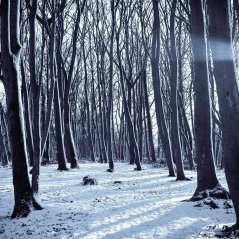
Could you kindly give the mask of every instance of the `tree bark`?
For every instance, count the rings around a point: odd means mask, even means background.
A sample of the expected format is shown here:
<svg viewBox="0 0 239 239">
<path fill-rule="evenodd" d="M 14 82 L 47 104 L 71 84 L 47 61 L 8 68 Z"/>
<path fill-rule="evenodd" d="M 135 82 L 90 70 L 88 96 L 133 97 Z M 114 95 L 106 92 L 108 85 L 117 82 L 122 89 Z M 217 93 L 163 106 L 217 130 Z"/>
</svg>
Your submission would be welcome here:
<svg viewBox="0 0 239 239">
<path fill-rule="evenodd" d="M 41 160 L 41 128 L 40 123 L 41 109 L 40 104 L 41 88 L 37 82 L 36 65 L 36 59 L 35 61 L 36 53 L 36 47 L 35 45 L 36 41 L 35 32 L 36 34 L 35 23 L 38 1 L 34 0 L 32 4 L 29 16 L 29 51 L 30 49 L 29 56 L 30 79 L 31 93 L 30 98 L 32 99 L 33 117 L 32 116 L 33 132 L 33 160 L 32 181 L 32 185 L 33 193 L 38 193 L 39 189 L 40 162 Z"/>
<path fill-rule="evenodd" d="M 34 155 L 32 133 L 31 120 L 29 102 L 29 97 L 26 80 L 25 73 L 24 65 L 23 60 L 21 60 L 20 67 L 21 67 L 22 85 L 23 94 L 24 104 L 24 110 L 26 130 L 26 139 L 27 147 L 29 158 L 30 166 L 34 165 L 33 164 L 33 153 Z"/>
<path fill-rule="evenodd" d="M 183 163 L 182 159 L 181 146 L 179 134 L 178 105 L 178 66 L 176 50 L 175 35 L 175 13 L 177 4 L 177 0 L 173 0 L 172 5 L 170 17 L 170 56 L 171 76 L 170 74 L 171 91 L 170 104 L 172 112 L 171 113 L 171 128 L 172 150 L 173 160 L 176 164 L 177 172 L 177 180 L 185 180 L 186 178 L 184 172 Z"/>
<path fill-rule="evenodd" d="M 191 30 L 192 47 L 194 63 L 194 81 L 195 103 L 194 108 L 195 146 L 195 159 L 197 166 L 197 187 L 194 195 L 196 195 L 200 192 L 208 189 L 212 189 L 218 186 L 219 184 L 216 174 L 213 151 L 212 138 L 212 114 L 210 97 L 209 88 L 208 65 L 207 58 L 208 60 L 207 52 L 205 35 L 204 20 L 202 4 L 201 0 L 200 1 L 196 1 L 190 0 L 191 12 L 191 20 L 192 32 Z"/>
<path fill-rule="evenodd" d="M 55 118 L 55 122 L 56 140 L 56 146 L 57 144 L 56 153 L 56 158 L 58 162 L 58 170 L 63 171 L 64 171 L 68 170 L 67 165 L 67 160 L 65 152 L 64 141 L 64 137 L 62 127 L 62 123 L 61 110 L 60 103 L 58 86 L 58 82 L 56 82 L 54 93 L 54 100 Z"/>
<path fill-rule="evenodd" d="M 20 4 L 20 0 L 11 0 L 11 6 L 9 0 L 2 0 L 1 5 L 1 36 L 3 75 L 6 94 L 8 117 L 9 134 L 12 159 L 13 180 L 15 204 L 11 218 L 20 217 L 26 217 L 30 212 L 30 208 L 32 204 L 37 209 L 42 209 L 42 207 L 35 201 L 32 190 L 28 173 L 28 169 L 25 134 L 24 130 L 23 111 L 20 87 L 19 71 L 20 53 L 21 48 L 19 42 L 19 26 Z"/>
<path fill-rule="evenodd" d="M 149 149 L 152 161 L 152 162 L 156 162 L 156 158 L 154 145 L 153 138 L 152 125 L 151 120 L 150 109 L 148 95 L 148 91 L 146 75 L 146 68 L 143 72 L 143 78 L 144 94 L 145 106 L 146 114 L 147 124 L 149 139 Z"/>
<path fill-rule="evenodd" d="M 90 117 L 90 108 L 89 103 L 88 88 L 86 87 L 89 87 L 88 81 L 87 66 L 85 50 L 85 43 L 83 41 L 83 50 L 84 72 L 85 76 L 84 77 L 85 80 L 84 85 L 85 100 L 86 104 L 87 116 L 87 121 L 88 139 L 89 147 L 90 151 L 91 159 L 94 163 L 95 160 L 95 155 L 93 143 L 92 136 L 91 126 Z"/>
<path fill-rule="evenodd" d="M 114 166 L 112 150 L 112 129 L 113 125 L 112 124 L 112 118 L 113 98 L 113 50 L 115 23 L 115 8 L 114 10 L 115 1 L 113 0 L 111 0 L 110 5 L 111 3 L 111 27 L 110 46 L 110 53 L 109 58 L 110 63 L 109 68 L 109 88 L 107 104 L 107 150 L 107 154 L 109 165 L 109 170 L 107 170 L 111 172 L 114 171 Z"/>
<path fill-rule="evenodd" d="M 84 8 L 86 0 L 84 0 L 82 4 L 82 5 L 81 9 L 78 2 L 77 5 L 77 17 L 73 33 L 73 37 L 72 46 L 73 46 L 71 59 L 69 72 L 68 74 L 64 95 L 64 126 L 65 136 L 64 140 L 66 148 L 67 156 L 67 157 L 71 164 L 71 168 L 78 168 L 78 157 L 72 132 L 71 116 L 70 118 L 71 113 L 70 108 L 70 93 L 72 85 L 73 77 L 73 70 L 75 65 L 76 57 L 77 38 L 78 36 L 79 26 L 80 22 L 81 14 Z"/>
<path fill-rule="evenodd" d="M 156 116 L 160 138 L 169 170 L 169 176 L 175 176 L 175 174 L 172 157 L 171 144 L 170 145 L 168 130 L 166 125 L 164 112 L 162 99 L 161 86 L 160 78 L 159 73 L 159 65 L 160 43 L 160 21 L 159 14 L 158 1 L 156 0 L 152 0 L 153 2 L 153 7 L 154 17 L 153 28 L 152 51 L 152 57 L 151 61 L 152 67 L 152 73 L 153 85 L 155 101 Z"/>
<path fill-rule="evenodd" d="M 236 74 L 235 62 L 232 44 L 232 39 L 230 23 L 230 0 L 211 0 L 207 2 L 208 6 L 209 24 L 209 33 L 210 45 L 212 53 L 215 79 L 217 88 L 220 116 L 221 114 L 222 128 L 223 146 L 225 166 L 225 172 L 231 197 L 233 202 L 237 221 L 232 229 L 239 229 L 239 151 L 239 93 Z"/>
</svg>

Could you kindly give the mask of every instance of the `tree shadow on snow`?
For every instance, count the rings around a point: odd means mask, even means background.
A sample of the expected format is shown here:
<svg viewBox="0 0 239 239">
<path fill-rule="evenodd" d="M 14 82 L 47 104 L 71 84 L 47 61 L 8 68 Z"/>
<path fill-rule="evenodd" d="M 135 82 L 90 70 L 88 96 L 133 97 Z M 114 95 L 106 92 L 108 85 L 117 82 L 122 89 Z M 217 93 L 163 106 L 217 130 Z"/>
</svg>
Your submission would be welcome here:
<svg viewBox="0 0 239 239">
<path fill-rule="evenodd" d="M 152 205 L 147 208 L 147 205 L 143 205 L 142 209 L 138 203 L 138 208 L 133 208 L 117 213 L 112 212 L 108 216 L 97 218 L 98 221 L 91 221 L 89 225 L 89 233 L 84 234 L 84 238 L 95 238 L 99 239 L 102 238 L 106 239 L 117 238 L 158 238 L 156 239 L 165 238 L 169 239 L 200 238 L 204 238 L 199 236 L 200 232 L 198 228 L 203 228 L 211 223 L 210 212 L 206 217 L 204 212 L 200 212 L 194 209 L 192 204 L 184 202 L 168 210 L 166 205 L 152 207 Z"/>
</svg>

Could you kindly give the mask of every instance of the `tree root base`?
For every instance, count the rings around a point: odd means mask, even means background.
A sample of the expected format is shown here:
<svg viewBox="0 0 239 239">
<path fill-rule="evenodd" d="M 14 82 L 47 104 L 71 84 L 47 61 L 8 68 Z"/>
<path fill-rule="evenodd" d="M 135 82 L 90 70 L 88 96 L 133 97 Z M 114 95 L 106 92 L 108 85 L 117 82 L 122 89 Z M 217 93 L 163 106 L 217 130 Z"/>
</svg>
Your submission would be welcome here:
<svg viewBox="0 0 239 239">
<path fill-rule="evenodd" d="M 79 169 L 80 168 L 78 163 L 78 159 L 74 157 L 73 160 L 70 160 L 70 168 L 73 169 Z"/>
<path fill-rule="evenodd" d="M 229 236 L 230 235 L 234 232 L 238 230 L 239 230 L 239 222 L 235 223 L 235 224 L 231 226 L 226 226 L 228 225 L 223 226 L 222 231 L 222 232 L 225 236 Z"/>
<path fill-rule="evenodd" d="M 230 195 L 229 194 L 223 187 L 219 186 L 216 187 L 212 189 L 208 189 L 203 191 L 196 191 L 193 196 L 189 201 L 199 201 L 205 199 L 209 197 L 219 199 L 226 199 L 226 200 L 230 199 Z"/>
<path fill-rule="evenodd" d="M 67 168 L 61 168 L 59 166 L 57 170 L 60 171 L 69 171 L 69 169 Z"/>
<path fill-rule="evenodd" d="M 182 178 L 176 178 L 176 181 L 191 181 L 191 179 L 186 177 Z"/>
<path fill-rule="evenodd" d="M 27 217 L 29 214 L 31 210 L 30 207 L 31 206 L 27 203 L 23 202 L 22 204 L 21 202 L 19 206 L 15 206 L 13 212 L 11 216 L 11 219 L 20 218 Z"/>
<path fill-rule="evenodd" d="M 107 169 L 106 172 L 108 172 L 113 173 L 114 171 L 114 169 Z"/>
<path fill-rule="evenodd" d="M 71 169 L 79 169 L 80 168 L 78 164 L 76 165 L 71 165 Z"/>
<path fill-rule="evenodd" d="M 27 217 L 31 211 L 31 208 L 34 208 L 36 210 L 42 210 L 43 208 L 37 201 L 33 195 L 31 198 L 27 197 L 22 199 L 19 205 L 15 205 L 14 208 L 13 212 L 10 219 L 19 218 Z"/>
</svg>

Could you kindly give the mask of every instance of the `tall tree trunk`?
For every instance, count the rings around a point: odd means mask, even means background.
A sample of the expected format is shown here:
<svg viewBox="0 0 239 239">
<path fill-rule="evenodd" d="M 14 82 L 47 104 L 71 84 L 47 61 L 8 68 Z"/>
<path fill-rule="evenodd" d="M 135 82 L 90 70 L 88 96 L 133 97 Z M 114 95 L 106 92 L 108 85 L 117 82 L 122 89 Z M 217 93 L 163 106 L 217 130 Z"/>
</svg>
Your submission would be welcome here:
<svg viewBox="0 0 239 239">
<path fill-rule="evenodd" d="M 106 118 L 107 124 L 107 150 L 109 166 L 109 172 L 113 172 L 114 170 L 114 166 L 112 150 L 112 127 L 113 127 L 112 122 L 112 118 L 113 98 L 113 50 L 115 22 L 115 11 L 114 7 L 115 5 L 115 1 L 113 0 L 111 0 L 110 5 L 111 3 L 111 21 L 112 19 L 111 26 L 110 46 L 110 53 L 109 58 L 110 63 L 109 70 L 109 87 L 107 107 L 107 120 Z"/>
<path fill-rule="evenodd" d="M 93 143 L 92 136 L 90 117 L 90 108 L 89 103 L 88 88 L 89 86 L 88 81 L 87 66 L 85 50 L 85 43 L 83 43 L 83 53 L 84 69 L 85 73 L 84 71 L 85 76 L 84 79 L 85 79 L 84 86 L 85 100 L 86 104 L 87 116 L 87 120 L 88 138 L 89 147 L 90 151 L 91 159 L 94 163 L 95 159 L 95 155 Z"/>
<path fill-rule="evenodd" d="M 135 153 L 134 146 L 133 137 L 128 137 L 128 147 L 130 158 L 130 164 L 132 164 L 132 166 L 135 162 L 134 163 L 135 157 Z M 127 84 L 127 103 L 126 103 L 127 105 L 130 117 L 131 117 L 132 107 L 132 91 L 131 93 L 132 89 L 131 86 L 128 82 Z M 126 122 L 127 122 L 128 122 L 128 118 L 126 113 L 125 112 L 125 116 Z M 124 100 L 123 98 L 123 104 L 125 108 Z M 127 128 L 129 124 L 127 123 L 127 124 Z M 130 121 L 132 121 L 131 118 Z M 132 130 L 131 128 L 130 130 Z"/>
<path fill-rule="evenodd" d="M 56 140 L 56 146 L 57 144 L 56 151 L 56 156 L 58 163 L 58 170 L 68 170 L 67 165 L 67 160 L 65 152 L 64 141 L 64 137 L 62 127 L 62 120 L 60 103 L 58 86 L 58 82 L 56 82 L 56 84 L 54 94 L 54 100 L 55 118 L 55 122 Z"/>
<path fill-rule="evenodd" d="M 156 158 L 154 145 L 153 138 L 152 125 L 151 120 L 150 109 L 148 95 L 148 91 L 146 75 L 146 69 L 144 69 L 142 77 L 143 77 L 144 94 L 145 106 L 146 114 L 147 124 L 148 131 L 149 137 L 149 142 L 150 154 L 153 162 L 156 162 Z"/>
<path fill-rule="evenodd" d="M 195 100 L 194 111 L 195 115 L 194 119 L 195 135 L 195 159 L 197 166 L 197 186 L 196 190 L 194 194 L 196 196 L 199 192 L 204 191 L 208 189 L 212 189 L 218 186 L 219 184 L 216 173 L 213 154 L 212 135 L 212 122 L 211 105 L 209 89 L 208 67 L 207 58 L 207 54 L 205 34 L 204 21 L 203 10 L 201 1 L 196 1 L 190 0 L 191 12 L 191 23 L 192 29 L 191 33 L 192 45 L 194 64 L 194 84 Z"/>
<path fill-rule="evenodd" d="M 99 105 L 99 113 L 100 129 L 100 140 L 101 148 L 102 162 L 107 162 L 107 156 L 105 144 L 104 129 L 104 125 L 103 121 L 104 117 L 103 118 L 102 101 L 102 97 L 101 92 L 102 94 L 101 83 L 101 77 L 105 77 L 104 76 L 100 74 L 100 76 L 98 76 L 98 89 Z M 101 59 L 101 63 L 102 61 L 104 59 Z"/>
<path fill-rule="evenodd" d="M 44 128 L 42 132 L 41 143 L 41 155 L 43 154 L 45 149 L 46 143 L 48 137 L 52 113 L 52 109 L 54 97 L 55 87 L 56 78 L 55 73 L 55 25 L 55 10 L 54 6 L 55 2 L 56 1 L 52 0 L 52 7 L 53 5 L 52 14 L 51 34 L 49 36 L 49 64 L 47 60 L 47 69 L 48 69 L 49 69 L 50 81 L 50 89 L 48 95 L 47 105 L 46 118 L 44 122 Z M 47 70 L 47 78 L 48 76 L 48 70 Z"/>
<path fill-rule="evenodd" d="M 137 143 L 135 136 L 134 128 L 132 120 L 129 112 L 129 108 L 127 103 L 123 80 L 123 75 L 121 72 L 121 78 L 120 76 L 121 81 L 121 85 L 123 98 L 123 102 L 126 119 L 127 126 L 129 137 L 129 142 L 133 143 L 132 144 L 132 147 L 129 148 L 130 150 L 131 157 L 133 157 L 133 160 L 136 165 L 136 169 L 135 170 L 139 171 L 141 170 L 140 157 L 139 149 Z"/>
<path fill-rule="evenodd" d="M 43 151 L 41 165 L 45 165 L 50 163 L 49 147 L 50 139 L 49 133 L 46 141 L 46 145 Z M 45 103 L 46 99 L 46 95 L 43 92 L 42 97 L 42 100 L 41 105 L 42 103 L 41 112 L 41 116 L 42 122 L 41 127 L 43 132 L 44 129 L 46 116 Z M 42 83 L 41 85 L 42 89 L 42 93 L 43 91 L 44 92 L 43 88 L 44 88 Z M 47 76 L 47 87 L 48 85 L 48 74 Z M 48 87 L 45 88 L 47 88 L 46 90 L 48 93 Z"/>
<path fill-rule="evenodd" d="M 72 52 L 70 67 L 67 79 L 67 81 L 64 94 L 64 131 L 65 133 L 64 138 L 65 145 L 66 147 L 67 157 L 71 164 L 71 168 L 77 168 L 78 166 L 78 162 L 77 164 L 78 157 L 72 132 L 71 116 L 70 103 L 70 92 L 72 87 L 73 75 L 73 71 L 75 63 L 76 58 L 77 44 L 77 40 L 78 34 L 81 15 L 82 12 L 84 8 L 86 0 L 83 0 L 83 2 L 81 8 L 78 1 L 77 4 L 77 16 L 73 33 L 73 37 L 72 46 L 73 47 Z"/>
<path fill-rule="evenodd" d="M 229 230 L 239 229 L 239 154 L 239 92 L 237 83 L 235 62 L 233 53 L 230 16 L 230 0 L 211 0 L 207 2 L 208 6 L 209 22 L 209 33 L 210 45 L 212 53 L 214 68 L 214 72 L 218 95 L 219 108 L 222 124 L 221 130 L 222 129 L 223 146 L 225 165 L 225 172 L 228 185 L 234 206 L 237 223 Z"/>
<path fill-rule="evenodd" d="M 171 92 L 170 103 L 172 112 L 171 113 L 171 131 L 172 147 L 172 151 L 173 159 L 176 164 L 177 172 L 177 180 L 185 180 L 186 178 L 184 172 L 183 164 L 182 159 L 181 146 L 179 133 L 178 100 L 178 65 L 176 52 L 175 33 L 175 13 L 177 4 L 177 0 L 173 0 L 172 5 L 170 17 L 170 56 L 171 76 L 170 74 Z"/>
<path fill-rule="evenodd" d="M 135 120 L 137 124 L 136 123 L 136 128 L 138 125 L 138 142 L 140 157 L 140 161 L 142 161 L 143 157 L 143 109 L 143 81 L 142 77 L 144 76 L 141 76 L 140 79 L 138 86 L 136 98 L 137 98 L 139 102 L 137 106 L 137 114 L 135 111 L 136 120 Z M 137 116 L 138 113 L 138 118 Z"/>
<path fill-rule="evenodd" d="M 36 53 L 35 45 L 36 41 L 35 32 L 36 34 L 35 23 L 38 1 L 34 0 L 32 4 L 29 16 L 29 50 L 30 48 L 29 57 L 30 79 L 31 93 L 30 97 L 32 101 L 33 113 L 32 121 L 33 125 L 33 150 L 34 148 L 33 156 L 33 160 L 32 181 L 32 185 L 33 193 L 38 193 L 39 189 L 40 162 L 41 158 L 41 134 L 40 117 L 41 113 L 40 108 L 40 104 L 41 88 L 37 82 L 36 65 L 36 59 L 35 61 Z"/>
<path fill-rule="evenodd" d="M 31 205 L 32 205 L 37 209 L 42 209 L 42 207 L 35 201 L 30 183 L 28 172 L 26 145 L 24 127 L 22 101 L 20 88 L 19 71 L 20 52 L 21 48 L 19 42 L 19 27 L 20 5 L 20 0 L 11 0 L 11 5 L 9 0 L 1 0 L 1 44 L 2 56 L 3 76 L 6 95 L 8 116 L 9 134 L 12 158 L 13 181 L 15 204 L 14 209 L 12 214 L 12 218 L 19 217 L 25 217 L 29 214 Z"/>
<path fill-rule="evenodd" d="M 159 73 L 159 65 L 160 43 L 160 23 L 159 12 L 158 1 L 156 0 L 152 0 L 153 2 L 153 7 L 154 17 L 153 28 L 152 51 L 152 57 L 151 61 L 152 67 L 152 73 L 153 85 L 155 101 L 156 115 L 160 139 L 166 159 L 169 170 L 169 176 L 175 176 L 175 174 L 172 157 L 171 144 L 170 145 L 168 130 L 166 125 L 164 112 L 162 99 L 161 86 L 160 78 Z"/>
<path fill-rule="evenodd" d="M 131 159 L 136 165 L 136 166 L 135 170 L 139 171 L 143 168 L 141 168 L 140 159 L 140 155 L 139 150 L 135 136 L 135 132 L 133 124 L 130 113 L 130 106 L 127 100 L 126 95 L 124 83 L 125 78 L 125 74 L 123 74 L 123 68 L 121 60 L 119 45 L 119 34 L 120 30 L 118 31 L 116 35 L 117 47 L 117 56 L 119 61 L 120 81 L 123 99 L 123 103 L 124 109 L 128 132 L 129 138 L 129 142 L 133 143 L 132 144 L 132 148 L 130 148 Z M 128 84 L 130 83 L 128 82 L 127 82 Z"/>
<path fill-rule="evenodd" d="M 26 80 L 25 71 L 23 60 L 22 59 L 20 65 L 21 69 L 22 85 L 24 104 L 24 109 L 25 117 L 24 117 L 26 124 L 25 122 L 26 128 L 26 141 L 28 154 L 29 158 L 30 166 L 34 165 L 33 164 L 33 156 L 34 152 L 33 148 L 32 129 L 30 110 L 29 103 L 29 97 Z"/>
</svg>

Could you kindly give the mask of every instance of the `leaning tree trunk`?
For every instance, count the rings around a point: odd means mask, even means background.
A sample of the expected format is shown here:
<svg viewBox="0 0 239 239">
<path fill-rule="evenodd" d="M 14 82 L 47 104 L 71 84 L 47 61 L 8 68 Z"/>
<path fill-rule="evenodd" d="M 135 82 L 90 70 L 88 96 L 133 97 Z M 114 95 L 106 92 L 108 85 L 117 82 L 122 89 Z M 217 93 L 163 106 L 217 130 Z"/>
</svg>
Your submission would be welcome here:
<svg viewBox="0 0 239 239">
<path fill-rule="evenodd" d="M 155 102 L 156 114 L 157 121 L 160 138 L 161 143 L 163 147 L 163 149 L 169 170 L 169 176 L 175 176 L 175 174 L 172 157 L 171 144 L 170 145 L 168 130 L 166 125 L 164 112 L 163 107 L 162 95 L 161 90 L 161 84 L 159 74 L 159 65 L 160 43 L 160 22 L 159 13 L 158 2 L 157 0 L 153 0 L 153 4 L 154 18 L 153 26 L 152 49 L 152 57 L 151 61 L 152 67 L 152 73 L 153 85 Z"/>
<path fill-rule="evenodd" d="M 31 117 L 29 103 L 29 97 L 26 80 L 24 65 L 23 61 L 22 59 L 20 65 L 21 69 L 22 85 L 23 96 L 24 102 L 24 111 L 26 130 L 27 150 L 29 158 L 30 164 L 31 167 L 33 164 L 33 143 L 32 134 Z"/>
<path fill-rule="evenodd" d="M 133 154 L 133 156 L 134 164 L 135 162 L 136 166 L 135 170 L 139 171 L 142 170 L 140 162 L 140 155 L 139 150 L 135 136 L 135 134 L 132 120 L 129 112 L 129 108 L 127 103 L 125 90 L 124 87 L 123 79 L 123 75 L 121 72 L 121 77 L 119 78 L 123 80 L 121 80 L 121 85 L 123 98 L 123 102 L 126 118 L 127 125 L 129 137 L 129 140 L 132 144 L 132 148 L 128 149 L 133 151 L 135 152 L 131 152 L 131 158 Z"/>
<path fill-rule="evenodd" d="M 139 171 L 142 170 L 140 162 L 140 156 L 138 147 L 137 142 L 135 136 L 135 132 L 133 124 L 130 113 L 130 107 L 127 100 L 126 95 L 124 83 L 125 77 L 123 73 L 123 69 L 120 52 L 119 45 L 119 31 L 116 35 L 117 45 L 117 56 L 119 61 L 120 81 L 121 88 L 122 92 L 123 104 L 125 115 L 126 122 L 128 131 L 129 142 L 133 143 L 132 144 L 132 148 L 129 147 L 129 150 L 133 150 L 130 153 L 131 160 L 136 164 L 136 166 L 135 170 Z"/>
<path fill-rule="evenodd" d="M 20 52 L 21 48 L 19 42 L 19 27 L 20 5 L 20 0 L 11 0 L 11 6 L 9 0 L 1 0 L 1 42 L 2 58 L 3 74 L 7 105 L 8 117 L 9 133 L 12 161 L 13 179 L 15 203 L 14 209 L 12 214 L 12 218 L 19 217 L 25 217 L 29 214 L 31 205 L 32 205 L 37 209 L 43 209 L 34 199 L 28 173 L 27 157 L 23 115 L 22 101 L 20 87 L 19 70 Z"/>
<path fill-rule="evenodd" d="M 54 100 L 55 118 L 55 123 L 56 141 L 56 146 L 57 144 L 56 151 L 56 158 L 58 162 L 58 170 L 62 171 L 67 170 L 68 170 L 67 165 L 67 161 L 64 144 L 64 137 L 62 127 L 62 119 L 60 103 L 58 86 L 58 82 L 56 82 L 56 84 L 54 92 Z"/>
<path fill-rule="evenodd" d="M 65 136 L 64 140 L 66 148 L 67 156 L 67 157 L 71 164 L 71 168 L 78 168 L 78 157 L 74 138 L 72 132 L 71 116 L 70 99 L 70 93 L 72 86 L 73 76 L 73 72 L 76 59 L 78 34 L 80 23 L 81 14 L 84 8 L 86 0 L 84 0 L 82 4 L 82 5 L 81 9 L 78 2 L 76 5 L 77 9 L 77 16 L 73 33 L 72 52 L 72 54 L 70 64 L 70 68 L 68 74 L 64 95 L 64 124 Z"/>
<path fill-rule="evenodd" d="M 147 126 L 149 137 L 149 143 L 150 153 L 152 161 L 152 162 L 156 162 L 156 157 L 154 145 L 153 138 L 152 122 L 151 121 L 150 109 L 148 93 L 147 79 L 146 72 L 146 68 L 145 70 L 144 68 L 142 77 L 143 79 L 144 95 L 145 105 L 146 117 L 145 122 L 147 119 Z"/>
<path fill-rule="evenodd" d="M 208 67 L 207 62 L 207 54 L 205 34 L 204 25 L 204 19 L 202 5 L 201 0 L 199 1 L 190 0 L 191 12 L 191 23 L 192 29 L 191 34 L 194 65 L 194 84 L 195 100 L 194 111 L 195 115 L 194 119 L 195 135 L 195 159 L 197 166 L 197 187 L 194 196 L 197 196 L 199 192 L 204 191 L 208 189 L 212 189 L 218 186 L 219 184 L 216 173 L 213 154 L 212 135 L 212 122 L 211 105 L 209 89 Z"/>
<path fill-rule="evenodd" d="M 209 22 L 209 33 L 210 45 L 212 52 L 215 79 L 217 88 L 219 105 L 219 110 L 221 117 L 222 124 L 221 129 L 222 129 L 223 145 L 226 178 L 236 214 L 237 223 L 229 230 L 239 229 L 239 154 L 239 92 L 237 82 L 235 63 L 233 52 L 230 22 L 230 0 L 208 0 Z"/>
</svg>

